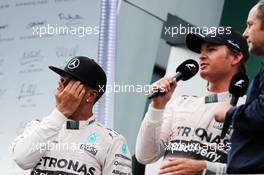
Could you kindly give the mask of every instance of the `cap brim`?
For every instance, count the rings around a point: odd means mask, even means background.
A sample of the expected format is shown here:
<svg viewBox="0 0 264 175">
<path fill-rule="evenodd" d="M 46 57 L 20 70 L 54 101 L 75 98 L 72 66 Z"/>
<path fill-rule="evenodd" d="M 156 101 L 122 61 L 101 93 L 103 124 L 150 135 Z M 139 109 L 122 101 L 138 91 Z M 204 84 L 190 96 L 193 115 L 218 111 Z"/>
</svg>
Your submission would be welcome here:
<svg viewBox="0 0 264 175">
<path fill-rule="evenodd" d="M 67 72 L 62 69 L 52 66 L 49 66 L 50 69 L 61 76 L 64 76 L 62 75 L 67 74 Z"/>
<path fill-rule="evenodd" d="M 71 73 L 59 68 L 53 66 L 49 66 L 50 69 L 61 76 L 64 76 L 65 74 L 70 76 L 78 80 L 80 79 Z"/>
<path fill-rule="evenodd" d="M 193 51 L 193 52 L 200 53 L 201 45 L 205 42 L 211 43 L 214 44 L 220 44 L 220 42 L 211 38 L 205 36 L 201 34 L 199 34 L 189 33 L 188 35 L 187 33 L 186 40 L 186 45 L 189 49 Z"/>
</svg>

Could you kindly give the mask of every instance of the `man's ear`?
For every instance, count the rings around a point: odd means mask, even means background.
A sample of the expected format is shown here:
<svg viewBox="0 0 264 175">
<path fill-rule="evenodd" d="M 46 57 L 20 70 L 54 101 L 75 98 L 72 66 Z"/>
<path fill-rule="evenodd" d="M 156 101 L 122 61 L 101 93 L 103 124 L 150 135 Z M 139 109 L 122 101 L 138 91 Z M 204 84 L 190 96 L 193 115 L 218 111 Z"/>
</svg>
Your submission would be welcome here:
<svg viewBox="0 0 264 175">
<path fill-rule="evenodd" d="M 84 100 L 88 103 L 94 103 L 98 95 L 98 91 L 94 90 L 95 89 L 90 89 L 90 91 L 89 89 L 86 97 L 86 100 Z"/>
<path fill-rule="evenodd" d="M 242 62 L 243 56 L 242 52 L 236 52 L 233 56 L 233 60 L 231 62 L 232 67 L 233 66 L 237 65 L 241 60 Z"/>
</svg>

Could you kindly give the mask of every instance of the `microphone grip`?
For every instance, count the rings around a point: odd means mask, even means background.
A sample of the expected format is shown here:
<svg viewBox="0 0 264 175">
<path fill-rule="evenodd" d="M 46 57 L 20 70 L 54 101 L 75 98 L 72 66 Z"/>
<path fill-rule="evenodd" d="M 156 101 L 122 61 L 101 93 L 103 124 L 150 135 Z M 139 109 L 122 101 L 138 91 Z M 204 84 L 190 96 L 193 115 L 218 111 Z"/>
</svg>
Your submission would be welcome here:
<svg viewBox="0 0 264 175">
<path fill-rule="evenodd" d="M 236 106 L 239 98 L 238 96 L 232 95 L 232 97 L 230 103 L 232 106 Z"/>
<path fill-rule="evenodd" d="M 225 118 L 225 119 L 223 127 L 220 138 L 223 139 L 226 135 L 232 122 L 231 119 L 230 119 L 226 117 Z M 232 106 L 236 106 L 239 98 L 239 96 L 233 95 L 232 96 L 230 103 Z"/>
<path fill-rule="evenodd" d="M 176 81 L 178 81 L 182 79 L 183 78 L 183 74 L 180 72 L 176 72 L 176 74 L 172 77 L 176 79 Z"/>
<path fill-rule="evenodd" d="M 148 96 L 148 99 L 152 99 L 154 97 L 158 96 L 162 94 L 160 91 L 160 89 L 158 89 L 158 90 L 152 93 Z"/>
<path fill-rule="evenodd" d="M 153 99 L 151 98 L 158 96 L 166 94 L 164 92 L 160 92 L 160 89 L 159 89 L 149 95 L 148 98 L 149 99 Z M 183 74 L 181 72 L 177 72 L 175 73 L 177 74 L 172 77 L 176 79 L 176 81 L 182 80 L 181 79 L 183 78 Z"/>
<path fill-rule="evenodd" d="M 230 117 L 230 119 L 226 117 L 224 123 L 220 138 L 223 139 L 226 135 L 232 122 L 231 119 Z"/>
</svg>

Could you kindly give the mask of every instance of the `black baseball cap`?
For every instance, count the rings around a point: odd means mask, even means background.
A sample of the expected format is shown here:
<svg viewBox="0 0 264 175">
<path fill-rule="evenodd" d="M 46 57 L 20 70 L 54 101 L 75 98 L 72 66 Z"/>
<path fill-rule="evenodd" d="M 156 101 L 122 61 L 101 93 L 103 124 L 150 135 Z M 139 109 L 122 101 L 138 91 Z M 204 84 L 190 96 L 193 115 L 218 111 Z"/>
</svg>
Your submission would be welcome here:
<svg viewBox="0 0 264 175">
<path fill-rule="evenodd" d="M 244 57 L 244 61 L 248 60 L 249 55 L 248 46 L 246 39 L 239 33 L 230 29 L 231 30 L 227 30 L 221 31 L 216 29 L 215 32 L 211 32 L 205 35 L 200 33 L 189 33 L 186 37 L 186 46 L 191 50 L 197 53 L 200 53 L 201 45 L 205 42 L 214 44 L 225 45 L 234 50 L 242 53 Z"/>
<path fill-rule="evenodd" d="M 106 88 L 106 84 L 107 80 L 106 75 L 104 71 L 94 60 L 84 56 L 77 56 L 73 58 L 67 63 L 67 64 L 64 69 L 61 69 L 57 67 L 53 66 L 49 66 L 49 68 L 58 74 L 62 76 L 66 74 L 80 81 L 85 85 L 93 89 L 97 90 L 99 94 L 97 98 L 98 100 L 104 93 Z"/>
</svg>

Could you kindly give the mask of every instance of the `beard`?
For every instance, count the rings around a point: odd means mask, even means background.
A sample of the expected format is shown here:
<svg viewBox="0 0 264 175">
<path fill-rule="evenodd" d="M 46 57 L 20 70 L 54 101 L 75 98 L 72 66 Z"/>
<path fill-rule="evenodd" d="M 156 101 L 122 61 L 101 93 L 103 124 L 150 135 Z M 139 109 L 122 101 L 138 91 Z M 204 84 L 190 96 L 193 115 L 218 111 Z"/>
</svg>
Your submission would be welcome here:
<svg viewBox="0 0 264 175">
<path fill-rule="evenodd" d="M 264 48 L 260 46 L 256 45 L 255 46 L 252 42 L 251 45 L 249 48 L 249 52 L 258 56 L 264 56 Z"/>
</svg>

